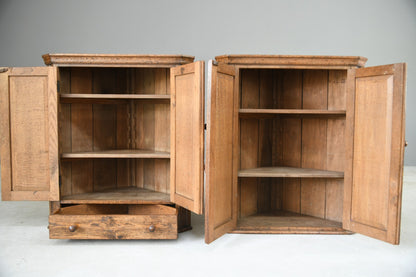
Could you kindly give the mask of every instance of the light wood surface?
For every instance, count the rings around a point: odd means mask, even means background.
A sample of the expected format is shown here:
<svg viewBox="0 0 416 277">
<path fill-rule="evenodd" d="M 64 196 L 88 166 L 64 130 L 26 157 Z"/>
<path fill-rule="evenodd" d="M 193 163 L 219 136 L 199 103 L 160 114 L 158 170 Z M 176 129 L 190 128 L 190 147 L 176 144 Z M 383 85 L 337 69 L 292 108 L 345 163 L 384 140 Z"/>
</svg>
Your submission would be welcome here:
<svg viewBox="0 0 416 277">
<path fill-rule="evenodd" d="M 402 177 L 403 165 L 404 133 L 405 85 L 406 67 L 405 63 L 367 68 L 351 71 L 348 77 L 349 96 L 347 125 L 347 166 L 345 183 L 344 212 L 343 224 L 344 228 L 395 244 L 399 244 Z"/>
<path fill-rule="evenodd" d="M 168 67 L 194 62 L 194 56 L 174 55 L 140 55 L 132 54 L 128 55 L 124 54 L 46 54 L 42 56 L 45 64 L 48 65 L 52 65 L 62 67 L 70 66 L 93 67 L 159 67 L 157 68 Z"/>
<path fill-rule="evenodd" d="M 170 186 L 171 201 L 189 210 L 198 214 L 203 214 L 203 187 L 204 177 L 203 171 L 204 123 L 204 62 L 200 61 L 194 63 L 172 68 L 171 73 L 171 168 Z"/>
<path fill-rule="evenodd" d="M 73 103 L 77 102 L 80 103 L 107 103 L 116 104 L 122 101 L 126 102 L 129 100 L 147 100 L 154 101 L 167 102 L 171 99 L 169 94 L 90 94 L 72 93 L 74 94 L 66 93 L 62 93 L 59 94 L 61 103 Z"/>
<path fill-rule="evenodd" d="M 222 65 L 213 65 L 211 60 L 208 65 L 208 88 L 206 148 L 206 181 L 205 210 L 205 242 L 210 243 L 227 232 L 231 231 L 236 226 L 237 214 L 237 178 L 236 174 L 238 167 L 237 154 L 238 156 L 238 115 L 237 111 L 238 107 L 237 92 L 236 85 L 238 84 L 237 73 L 234 67 Z"/>
<path fill-rule="evenodd" d="M 55 201 L 59 200 L 58 143 L 56 76 L 56 68 L 30 67 L 32 68 L 11 68 L 7 71 L 0 74 L 0 84 L 1 138 L 1 154 L 2 200 L 44 200 Z"/>
<path fill-rule="evenodd" d="M 328 110 L 306 109 L 240 109 L 239 111 L 240 117 L 247 116 L 252 116 L 252 117 L 280 115 L 292 115 L 297 116 L 295 115 L 303 116 L 301 115 L 308 116 L 346 116 L 346 110 Z"/>
<path fill-rule="evenodd" d="M 101 191 L 87 193 L 75 194 L 63 197 L 62 196 L 61 203 L 64 204 L 170 204 L 169 194 L 159 192 L 135 187 L 125 187 L 123 188 L 119 188 Z"/>
<path fill-rule="evenodd" d="M 344 173 L 342 172 L 332 171 L 312 169 L 305 168 L 285 167 L 265 167 L 261 168 L 243 169 L 238 171 L 238 177 L 274 177 L 295 178 L 344 178 Z"/>
<path fill-rule="evenodd" d="M 72 159 L 95 158 L 140 158 L 145 159 L 143 158 L 150 159 L 154 158 L 157 159 L 170 159 L 170 153 L 150 150 L 136 149 L 121 149 L 119 150 L 107 150 L 88 152 L 62 153 L 61 158 L 67 159 L 74 158 Z"/>
<path fill-rule="evenodd" d="M 58 212 L 49 216 L 49 230 L 51 239 L 176 239 L 178 227 L 177 224 L 177 212 L 175 208 L 157 205 L 151 205 L 139 206 L 135 205 L 129 206 L 106 205 L 104 206 L 82 205 L 64 208 Z"/>
<path fill-rule="evenodd" d="M 256 233 L 279 234 L 306 234 L 310 233 L 319 234 L 333 234 L 346 233 L 346 231 L 342 229 L 341 223 L 310 216 L 303 215 L 285 212 L 273 212 L 275 213 L 263 214 L 258 214 L 240 218 L 238 221 L 236 229 L 231 233 Z"/>
<path fill-rule="evenodd" d="M 299 55 L 222 55 L 215 58 L 218 62 L 236 65 L 240 67 L 252 67 L 257 68 L 261 67 L 276 68 L 301 68 L 344 69 L 355 67 L 363 67 L 367 60 L 367 58 L 356 56 L 321 56 Z"/>
</svg>

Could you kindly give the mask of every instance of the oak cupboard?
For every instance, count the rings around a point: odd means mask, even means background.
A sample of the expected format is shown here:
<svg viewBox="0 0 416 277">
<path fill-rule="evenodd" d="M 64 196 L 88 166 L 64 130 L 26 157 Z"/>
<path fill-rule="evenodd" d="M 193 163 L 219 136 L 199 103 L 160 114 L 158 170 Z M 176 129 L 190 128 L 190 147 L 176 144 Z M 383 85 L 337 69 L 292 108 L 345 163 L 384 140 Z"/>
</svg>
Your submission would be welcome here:
<svg viewBox="0 0 416 277">
<path fill-rule="evenodd" d="M 247 233 L 306 234 L 313 233 L 334 234 L 356 232 L 395 244 L 399 244 L 405 122 L 405 97 L 406 63 L 364 68 L 367 59 L 361 57 L 251 55 L 223 55 L 208 63 L 208 92 L 207 119 L 205 241 L 209 243 L 226 233 Z"/>
<path fill-rule="evenodd" d="M 209 243 L 226 233 L 310 233 L 339 234 L 357 232 L 395 244 L 399 244 L 402 177 L 403 167 L 406 63 L 365 68 L 366 57 L 251 55 L 223 55 L 208 63 L 208 82 L 205 149 L 204 144 L 204 63 L 187 56 L 127 55 L 85 55 L 52 54 L 43 56 L 48 67 L 3 69 L 0 75 L 2 200 L 50 200 L 49 230 L 51 238 L 96 239 L 175 239 L 178 232 L 190 228 L 190 211 L 200 214 L 205 212 L 205 241 Z M 204 191 L 204 152 L 205 156 L 205 196 Z"/>
<path fill-rule="evenodd" d="M 174 55 L 110 55 L 46 54 L 43 58 L 47 67 L 17 68 L 6 68 L 0 73 L 1 153 L 2 200 L 50 200 L 49 238 L 68 239 L 176 239 L 179 231 L 190 229 L 190 211 L 202 214 L 203 170 L 203 136 L 204 62 L 193 62 L 194 57 Z"/>
</svg>

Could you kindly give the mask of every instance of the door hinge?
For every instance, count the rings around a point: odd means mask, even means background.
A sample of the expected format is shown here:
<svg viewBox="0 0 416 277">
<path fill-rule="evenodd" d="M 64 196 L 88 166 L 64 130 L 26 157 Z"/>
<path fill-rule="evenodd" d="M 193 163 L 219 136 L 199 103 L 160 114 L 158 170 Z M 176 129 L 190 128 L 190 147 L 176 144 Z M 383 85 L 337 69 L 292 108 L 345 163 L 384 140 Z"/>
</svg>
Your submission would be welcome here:
<svg viewBox="0 0 416 277">
<path fill-rule="evenodd" d="M 59 175 L 59 187 L 63 186 L 62 185 L 62 177 L 63 176 Z"/>
<path fill-rule="evenodd" d="M 208 129 L 207 128 L 207 124 L 205 122 L 204 126 L 204 130 Z"/>
<path fill-rule="evenodd" d="M 57 92 L 60 93 L 60 81 L 57 81 Z"/>
</svg>

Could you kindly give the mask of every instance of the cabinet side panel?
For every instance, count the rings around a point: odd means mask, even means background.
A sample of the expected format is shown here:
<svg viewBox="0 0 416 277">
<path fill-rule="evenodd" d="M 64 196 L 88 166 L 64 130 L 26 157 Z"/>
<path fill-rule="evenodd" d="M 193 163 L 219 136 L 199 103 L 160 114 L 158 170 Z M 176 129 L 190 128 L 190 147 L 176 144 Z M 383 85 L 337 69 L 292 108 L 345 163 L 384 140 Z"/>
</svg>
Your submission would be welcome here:
<svg viewBox="0 0 416 277">
<path fill-rule="evenodd" d="M 240 169 L 255 168 L 259 166 L 258 158 L 259 152 L 259 119 L 240 119 Z M 241 75 L 241 108 L 259 108 L 259 95 L 260 89 L 259 70 L 242 70 Z M 239 178 L 239 208 L 240 216 L 245 216 L 257 213 L 258 199 L 258 178 Z"/>
<path fill-rule="evenodd" d="M 345 165 L 345 118 L 331 119 L 328 119 L 327 134 L 327 169 L 330 170 L 343 172 Z M 346 86 L 347 70 L 330 70 L 328 77 L 328 110 L 346 110 Z M 344 180 L 328 179 L 326 182 L 326 209 L 325 213 L 327 219 L 342 222 L 343 206 L 343 189 Z"/>
<path fill-rule="evenodd" d="M 326 169 L 327 143 L 327 119 L 316 119 L 304 118 L 302 121 L 302 168 Z M 303 109 L 327 109 L 328 70 L 305 70 L 303 73 Z M 301 179 L 301 213 L 314 216 L 325 218 L 325 194 L 326 180 L 322 179 Z"/>
<path fill-rule="evenodd" d="M 71 133 L 71 104 L 67 103 L 59 103 L 59 119 L 58 123 L 59 129 L 58 128 L 59 136 L 59 148 L 60 154 L 65 153 L 72 152 Z M 61 197 L 67 196 L 72 194 L 72 162 L 68 161 L 64 161 L 60 160 L 60 174 L 61 182 L 60 193 Z M 59 73 L 60 93 L 71 93 L 71 68 L 60 68 Z"/>
<path fill-rule="evenodd" d="M 169 103 L 164 103 L 160 104 L 155 104 L 155 151 L 163 151 L 170 152 L 170 108 Z M 169 160 L 163 159 L 157 159 L 154 161 L 155 171 L 155 190 L 158 191 L 168 193 L 170 192 L 170 172 L 169 174 L 170 165 Z M 161 68 L 163 69 L 155 69 L 154 79 L 155 77 L 155 94 L 170 94 L 168 87 L 170 73 L 169 69 Z"/>
</svg>

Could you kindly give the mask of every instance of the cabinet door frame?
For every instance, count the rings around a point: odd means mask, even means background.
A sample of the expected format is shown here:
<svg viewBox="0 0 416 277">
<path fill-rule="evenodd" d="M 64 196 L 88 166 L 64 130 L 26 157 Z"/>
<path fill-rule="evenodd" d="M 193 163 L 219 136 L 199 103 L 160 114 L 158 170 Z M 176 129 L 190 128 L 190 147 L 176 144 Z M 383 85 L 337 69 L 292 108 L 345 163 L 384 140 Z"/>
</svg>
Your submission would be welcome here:
<svg viewBox="0 0 416 277">
<path fill-rule="evenodd" d="M 170 78 L 171 84 L 171 123 L 170 182 L 170 201 L 195 213 L 199 214 L 203 214 L 204 178 L 204 93 L 205 88 L 204 77 L 204 69 L 205 65 L 204 61 L 198 61 L 196 62 L 171 68 Z"/>
<path fill-rule="evenodd" d="M 206 182 L 205 211 L 205 242 L 210 243 L 226 233 L 235 229 L 237 225 L 237 216 L 238 218 L 237 203 L 238 178 L 237 176 L 239 164 L 239 120 L 238 116 L 239 106 L 238 88 L 239 80 L 238 71 L 235 66 L 209 61 L 208 68 L 208 81 L 209 79 L 207 98 L 207 124 L 206 147 Z M 220 123 L 227 124 L 231 124 L 231 128 L 224 128 Z M 230 158 L 231 168 L 227 167 L 227 158 Z M 223 85 L 222 88 L 219 82 L 221 74 Z M 225 155 L 231 155 L 231 158 Z"/>
<path fill-rule="evenodd" d="M 347 83 L 347 111 L 346 134 L 346 166 L 345 170 L 343 228 L 394 244 L 399 244 L 403 173 L 403 162 L 405 142 L 405 105 L 406 63 L 396 64 L 348 70 Z M 373 136 L 378 141 L 378 145 L 384 145 L 388 147 L 371 147 L 368 140 L 373 141 Z M 364 125 L 373 120 L 372 126 Z M 377 162 L 369 163 L 377 157 Z M 377 188 L 376 195 L 371 192 Z M 381 168 L 387 169 L 381 172 Z"/>
<path fill-rule="evenodd" d="M 15 200 L 59 201 L 59 195 L 58 142 L 57 107 L 57 67 L 29 67 L 27 68 L 10 68 L 6 71 L 0 74 L 0 124 L 1 134 L 0 134 L 1 156 L 2 200 Z M 41 91 L 43 93 L 44 101 L 39 107 L 33 107 L 47 123 L 45 127 L 45 145 L 47 143 L 47 148 L 43 145 L 42 151 L 47 151 L 48 162 L 39 161 L 34 153 L 37 145 L 25 146 L 35 150 L 29 155 L 25 156 L 25 160 L 13 153 L 13 144 L 18 143 L 13 140 L 13 136 L 18 135 L 16 139 L 21 136 L 25 136 L 25 131 L 20 129 L 21 134 L 14 134 L 17 130 L 18 125 L 22 125 L 22 122 L 14 122 L 12 108 L 16 114 L 23 112 L 19 110 L 19 97 L 31 98 L 27 93 L 31 92 L 30 90 L 34 84 L 38 84 L 42 86 Z M 30 179 L 36 180 L 37 178 L 26 172 L 22 172 L 21 166 L 31 168 L 31 164 L 42 164 L 41 168 L 48 168 L 49 172 L 47 174 L 49 178 L 43 178 L 44 184 L 37 184 L 49 188 L 44 190 L 33 189 L 29 184 L 24 183 Z M 25 87 L 27 91 L 13 90 L 15 87 L 11 79 L 19 80 L 19 84 Z M 31 122 L 36 119 L 28 117 L 24 114 L 18 120 L 29 121 L 25 124 L 32 124 Z M 14 172 L 14 170 L 18 170 L 13 162 L 19 160 L 21 170 Z M 20 175 L 25 175 L 29 174 L 22 179 L 21 183 L 16 181 Z M 15 182 L 19 183 L 19 189 L 15 189 Z M 10 95 L 13 93 L 22 93 L 23 96 L 19 95 Z M 26 186 L 29 189 L 22 189 Z"/>
</svg>

